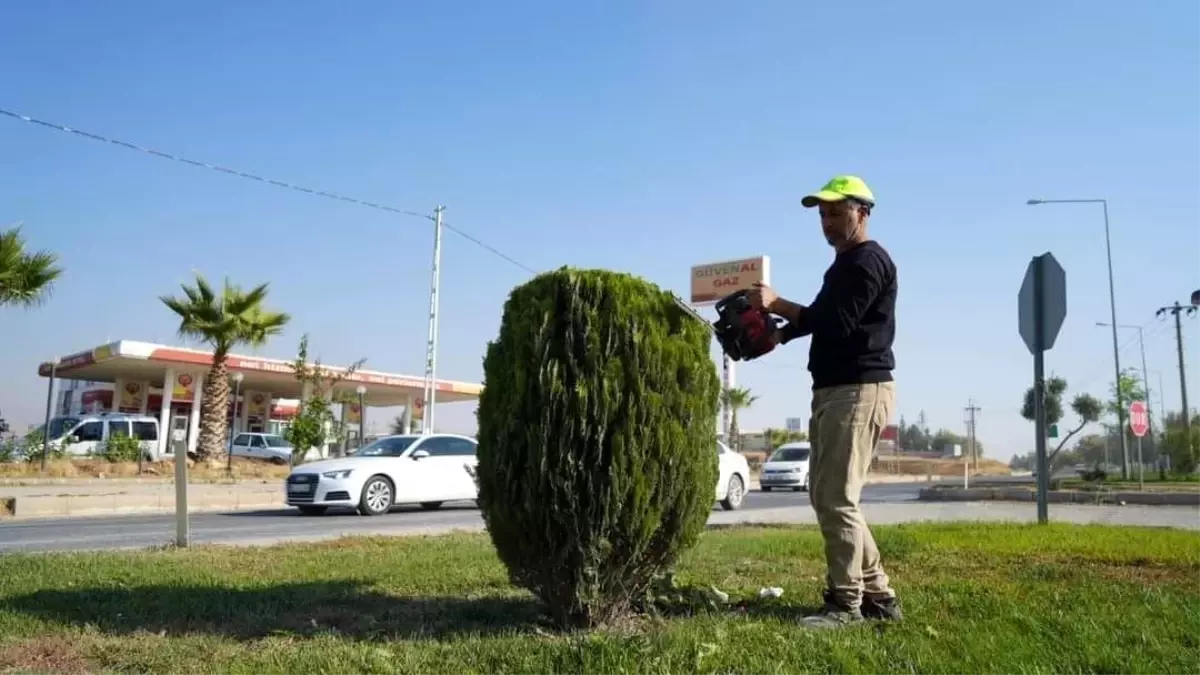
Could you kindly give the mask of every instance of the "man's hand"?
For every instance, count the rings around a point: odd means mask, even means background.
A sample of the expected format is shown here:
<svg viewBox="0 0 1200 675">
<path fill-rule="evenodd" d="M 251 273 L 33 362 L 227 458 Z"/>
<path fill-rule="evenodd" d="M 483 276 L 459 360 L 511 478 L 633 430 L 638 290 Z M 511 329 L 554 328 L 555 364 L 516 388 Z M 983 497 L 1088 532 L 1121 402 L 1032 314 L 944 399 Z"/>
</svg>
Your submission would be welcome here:
<svg viewBox="0 0 1200 675">
<path fill-rule="evenodd" d="M 775 291 L 768 285 L 761 282 L 755 282 L 752 289 L 749 290 L 747 296 L 749 301 L 754 308 L 774 313 L 774 308 L 780 298 Z"/>
<path fill-rule="evenodd" d="M 769 313 L 784 317 L 789 322 L 796 322 L 801 314 L 807 307 L 780 297 L 770 286 L 760 282 L 756 282 L 753 288 L 748 291 L 747 298 L 754 308 L 767 311 Z"/>
</svg>

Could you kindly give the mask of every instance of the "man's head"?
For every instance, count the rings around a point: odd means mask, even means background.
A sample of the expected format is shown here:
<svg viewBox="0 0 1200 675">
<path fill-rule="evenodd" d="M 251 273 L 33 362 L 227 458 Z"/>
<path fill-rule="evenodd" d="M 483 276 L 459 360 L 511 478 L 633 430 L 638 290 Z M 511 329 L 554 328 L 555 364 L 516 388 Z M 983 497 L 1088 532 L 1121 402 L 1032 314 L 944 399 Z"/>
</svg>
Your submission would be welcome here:
<svg viewBox="0 0 1200 675">
<path fill-rule="evenodd" d="M 873 194 L 862 178 L 851 175 L 843 175 L 831 179 L 826 185 L 816 192 L 803 198 L 802 205 L 807 208 L 819 207 L 823 232 L 829 244 L 839 251 L 867 239 L 866 226 L 875 202 Z"/>
</svg>

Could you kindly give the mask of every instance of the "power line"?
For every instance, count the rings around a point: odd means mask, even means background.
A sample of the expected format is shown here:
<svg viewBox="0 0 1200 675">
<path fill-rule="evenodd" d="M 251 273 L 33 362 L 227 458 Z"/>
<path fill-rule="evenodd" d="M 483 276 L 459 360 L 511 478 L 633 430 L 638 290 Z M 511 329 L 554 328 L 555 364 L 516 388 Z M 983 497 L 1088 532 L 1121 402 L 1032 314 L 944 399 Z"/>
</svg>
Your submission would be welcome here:
<svg viewBox="0 0 1200 675">
<path fill-rule="evenodd" d="M 0 115 L 96 141 L 103 142 L 157 157 L 275 186 L 320 197 L 351 203 L 374 209 L 434 221 L 431 215 L 346 196 L 327 191 L 314 189 L 250 173 L 157 150 L 126 141 L 43 120 L 5 109 L 0 108 Z M 443 221 L 442 227 L 455 233 L 474 244 L 529 273 L 536 275 L 536 271 L 475 237 Z"/>
</svg>

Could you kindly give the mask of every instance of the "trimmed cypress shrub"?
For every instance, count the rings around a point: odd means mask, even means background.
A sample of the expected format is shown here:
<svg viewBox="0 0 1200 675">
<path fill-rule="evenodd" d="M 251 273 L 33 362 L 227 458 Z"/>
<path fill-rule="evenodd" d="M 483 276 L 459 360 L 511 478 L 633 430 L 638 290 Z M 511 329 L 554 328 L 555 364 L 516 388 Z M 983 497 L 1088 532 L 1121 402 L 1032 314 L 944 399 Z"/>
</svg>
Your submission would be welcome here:
<svg viewBox="0 0 1200 675">
<path fill-rule="evenodd" d="M 529 589 L 544 602 L 552 618 L 562 627 L 587 627 L 610 622 L 642 606 L 652 581 L 695 543 L 713 506 L 717 476 L 716 433 L 719 381 L 710 353 L 711 333 L 674 304 L 671 296 L 653 284 L 624 273 L 565 268 L 540 275 L 514 290 L 506 302 L 498 338 L 489 344 L 484 361 L 485 385 L 478 407 L 478 466 L 479 504 L 492 540 L 514 583 Z"/>
</svg>

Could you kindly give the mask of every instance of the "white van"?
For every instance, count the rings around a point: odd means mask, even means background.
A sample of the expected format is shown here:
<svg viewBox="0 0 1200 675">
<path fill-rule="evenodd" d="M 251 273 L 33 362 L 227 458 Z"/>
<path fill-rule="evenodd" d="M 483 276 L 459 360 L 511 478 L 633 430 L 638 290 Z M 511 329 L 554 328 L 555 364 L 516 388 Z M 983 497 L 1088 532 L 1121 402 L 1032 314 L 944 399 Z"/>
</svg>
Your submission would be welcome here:
<svg viewBox="0 0 1200 675">
<path fill-rule="evenodd" d="M 146 459 L 152 461 L 159 459 L 159 420 L 153 416 L 121 413 L 100 413 L 75 416 L 63 416 L 51 418 L 49 428 L 50 445 L 60 448 L 69 456 L 86 456 L 100 453 L 108 439 L 118 436 L 131 436 L 139 441 Z M 41 447 L 29 447 L 26 452 L 35 457 L 41 452 Z"/>
<path fill-rule="evenodd" d="M 763 465 L 759 484 L 763 492 L 767 492 L 775 488 L 786 488 L 794 491 L 807 490 L 808 486 L 811 445 L 807 442 L 791 442 L 779 446 Z"/>
</svg>

